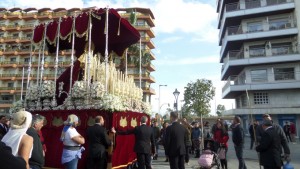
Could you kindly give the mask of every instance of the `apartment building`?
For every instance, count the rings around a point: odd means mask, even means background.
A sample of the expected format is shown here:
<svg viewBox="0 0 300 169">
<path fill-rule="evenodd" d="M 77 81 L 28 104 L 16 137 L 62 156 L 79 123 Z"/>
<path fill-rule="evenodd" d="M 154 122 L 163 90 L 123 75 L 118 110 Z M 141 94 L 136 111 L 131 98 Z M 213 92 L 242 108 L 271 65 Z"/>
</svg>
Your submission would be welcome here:
<svg viewBox="0 0 300 169">
<path fill-rule="evenodd" d="M 226 111 L 226 115 L 239 115 L 243 118 L 243 123 L 245 130 L 250 121 L 252 113 L 254 119 L 261 120 L 264 113 L 269 113 L 275 122 L 282 125 L 287 121 L 295 123 L 297 127 L 297 135 L 299 135 L 300 125 L 300 58 L 299 50 L 300 40 L 299 34 L 300 26 L 300 1 L 296 0 L 218 0 L 217 3 L 218 20 L 220 53 L 220 63 L 222 63 L 221 80 L 225 83 L 222 89 L 222 99 L 234 99 L 236 107 L 234 109 Z"/>
<path fill-rule="evenodd" d="M 6 113 L 13 102 L 18 101 L 21 97 L 21 90 L 23 85 L 23 96 L 25 95 L 27 78 L 27 71 L 30 58 L 30 52 L 31 40 L 34 26 L 44 22 L 47 22 L 57 20 L 61 17 L 65 17 L 73 15 L 75 11 L 76 13 L 89 10 L 90 8 L 83 9 L 77 8 L 68 9 L 62 8 L 53 9 L 47 8 L 38 9 L 34 8 L 28 8 L 24 9 L 18 8 L 14 8 L 10 9 L 0 8 L 0 113 Z M 144 96 L 143 100 L 149 102 L 151 99 L 151 95 L 155 94 L 154 89 L 150 87 L 152 83 L 155 83 L 155 78 L 151 76 L 151 72 L 155 71 L 155 67 L 150 62 L 155 59 L 155 55 L 150 51 L 155 48 L 154 44 L 152 40 L 155 36 L 152 28 L 155 26 L 154 21 L 154 16 L 150 9 L 140 8 L 122 8 L 116 9 L 123 18 L 129 19 L 133 10 L 135 12 L 136 20 L 135 24 L 133 26 L 140 32 L 141 38 L 141 45 L 142 53 L 147 53 L 147 61 L 142 62 L 142 85 Z M 54 80 L 55 54 L 51 54 L 45 51 L 45 61 L 44 80 Z M 38 64 L 39 60 L 39 46 L 35 44 L 32 51 L 32 66 L 30 81 L 36 81 L 39 70 Z M 70 64 L 71 50 L 65 50 L 59 52 L 59 60 L 58 77 Z M 137 86 L 139 86 L 139 66 L 130 62 L 128 64 L 128 75 L 134 76 L 136 81 Z M 115 57 L 116 67 L 120 68 L 120 57 Z M 132 57 L 139 58 L 135 55 L 130 56 Z M 24 79 L 23 76 L 23 68 L 24 70 Z M 22 79 L 24 80 L 22 85 Z"/>
</svg>

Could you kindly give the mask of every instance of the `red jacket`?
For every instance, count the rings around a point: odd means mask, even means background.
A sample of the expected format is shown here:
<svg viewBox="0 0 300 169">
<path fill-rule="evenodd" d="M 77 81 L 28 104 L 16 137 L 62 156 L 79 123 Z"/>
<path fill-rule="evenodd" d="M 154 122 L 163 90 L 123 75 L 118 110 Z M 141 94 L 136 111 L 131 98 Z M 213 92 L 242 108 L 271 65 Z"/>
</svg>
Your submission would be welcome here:
<svg viewBox="0 0 300 169">
<path fill-rule="evenodd" d="M 216 129 L 214 133 L 214 141 L 219 142 L 217 143 L 223 144 L 227 147 L 225 148 L 228 148 L 228 143 L 229 137 L 227 132 L 225 131 L 220 130 L 222 129 Z"/>
</svg>

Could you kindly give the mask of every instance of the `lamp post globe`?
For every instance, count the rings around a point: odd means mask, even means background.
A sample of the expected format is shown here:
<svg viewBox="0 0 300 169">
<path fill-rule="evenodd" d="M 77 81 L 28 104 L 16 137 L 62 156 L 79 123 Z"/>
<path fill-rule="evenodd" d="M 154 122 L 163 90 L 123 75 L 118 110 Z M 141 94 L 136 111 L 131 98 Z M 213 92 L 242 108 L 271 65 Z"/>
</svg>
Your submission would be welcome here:
<svg viewBox="0 0 300 169">
<path fill-rule="evenodd" d="M 177 87 L 174 92 L 173 93 L 173 94 L 175 98 L 175 106 L 174 106 L 176 110 L 177 114 L 178 112 L 178 97 L 180 93 L 177 89 Z"/>
</svg>

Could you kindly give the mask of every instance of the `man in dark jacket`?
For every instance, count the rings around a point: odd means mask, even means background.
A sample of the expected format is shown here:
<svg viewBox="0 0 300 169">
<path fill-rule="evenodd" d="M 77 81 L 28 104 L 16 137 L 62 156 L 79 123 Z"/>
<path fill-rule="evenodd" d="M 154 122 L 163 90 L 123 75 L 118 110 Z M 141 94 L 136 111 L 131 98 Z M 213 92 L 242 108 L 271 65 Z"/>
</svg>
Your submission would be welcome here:
<svg viewBox="0 0 300 169">
<path fill-rule="evenodd" d="M 284 154 L 285 158 L 289 158 L 290 154 L 290 150 L 288 145 L 287 143 L 287 139 L 281 126 L 273 122 L 270 115 L 268 114 L 264 114 L 263 117 L 264 120 L 270 120 L 272 121 L 272 125 L 275 131 L 279 134 L 281 142 L 281 145 L 284 151 Z M 261 141 L 262 137 L 263 133 L 264 135 L 264 130 L 262 126 L 262 124 L 261 124 L 257 126 L 256 133 L 258 144 Z M 281 152 L 282 154 L 282 150 L 281 148 Z"/>
<path fill-rule="evenodd" d="M 95 124 L 87 129 L 87 139 L 89 143 L 88 145 L 89 147 L 89 153 L 87 159 L 87 169 L 105 169 L 107 168 L 107 164 L 108 154 L 106 150 L 108 147 L 112 145 L 112 142 L 108 137 L 106 128 L 103 127 L 104 123 L 104 120 L 102 116 L 96 116 L 95 120 Z M 116 132 L 113 129 L 112 132 Z"/>
<path fill-rule="evenodd" d="M 245 162 L 243 158 L 244 139 L 244 132 L 242 127 L 241 126 L 241 120 L 239 116 L 235 116 L 233 120 L 232 131 L 232 141 L 233 141 L 236 154 L 237 157 L 239 162 L 239 169 L 247 169 Z"/>
<path fill-rule="evenodd" d="M 184 163 L 186 151 L 185 146 L 186 148 L 187 142 L 186 144 L 188 134 L 186 134 L 187 131 L 185 127 L 180 124 L 177 120 L 178 120 L 178 113 L 176 112 L 171 112 L 170 115 L 170 119 L 172 123 L 166 130 L 166 154 L 168 155 L 171 169 L 183 169 L 185 168 Z"/>
<path fill-rule="evenodd" d="M 270 120 L 264 120 L 262 126 L 265 132 L 264 132 L 260 141 L 260 143 L 256 148 L 257 151 L 260 152 L 260 164 L 264 166 L 264 169 L 280 169 L 282 165 L 281 154 L 281 139 L 279 133 L 277 133 L 273 126 L 272 121 Z"/>
<path fill-rule="evenodd" d="M 44 165 L 44 156 L 42 143 L 38 133 L 41 129 L 43 126 L 45 117 L 38 114 L 35 115 L 33 115 L 32 119 L 32 123 L 31 127 L 27 130 L 27 134 L 33 138 L 33 146 L 31 158 L 29 160 L 29 164 L 31 169 L 42 169 L 42 168 Z"/>
<path fill-rule="evenodd" d="M 5 145 L 6 144 L 1 141 L 0 144 L 0 152 L 1 162 L 0 169 L 26 169 L 26 164 L 25 160 L 21 157 L 15 157 L 12 153 L 12 151 L 10 147 Z"/>
<path fill-rule="evenodd" d="M 252 149 L 255 141 L 255 136 L 256 138 L 255 133 L 256 129 L 258 125 L 258 121 L 256 119 L 249 127 L 249 131 L 251 140 L 250 145 L 250 149 Z"/>
<path fill-rule="evenodd" d="M 118 131 L 117 133 L 122 135 L 129 134 L 134 134 L 135 136 L 135 141 L 134 150 L 136 153 L 137 157 L 138 169 L 151 169 L 151 154 L 156 155 L 155 146 L 153 131 L 151 127 L 147 125 L 148 118 L 146 116 L 142 116 L 140 121 L 141 123 L 141 125 L 136 127 L 132 130 L 130 130 L 123 132 Z"/>
<path fill-rule="evenodd" d="M 2 115 L 0 117 L 0 141 L 8 131 L 9 128 L 7 124 L 6 123 L 7 121 L 6 116 Z"/>
<path fill-rule="evenodd" d="M 160 128 L 158 127 L 158 123 L 157 121 L 153 121 L 153 127 L 152 125 L 153 132 L 155 143 L 156 152 L 158 152 L 159 145 L 160 133 Z M 156 154 L 153 158 L 153 160 L 157 160 L 158 154 Z"/>
</svg>

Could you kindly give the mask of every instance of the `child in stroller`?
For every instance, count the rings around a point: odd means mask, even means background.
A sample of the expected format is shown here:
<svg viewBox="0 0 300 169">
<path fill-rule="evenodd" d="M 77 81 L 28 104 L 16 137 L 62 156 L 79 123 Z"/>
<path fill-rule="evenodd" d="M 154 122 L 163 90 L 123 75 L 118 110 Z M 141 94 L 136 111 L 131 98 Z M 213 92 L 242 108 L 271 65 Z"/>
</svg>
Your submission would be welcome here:
<svg viewBox="0 0 300 169">
<path fill-rule="evenodd" d="M 198 164 L 200 165 L 200 169 L 220 169 L 221 167 L 221 165 L 220 160 L 216 151 L 215 142 L 212 140 L 208 140 L 207 144 L 206 145 L 202 151 L 202 153 L 199 159 L 198 160 Z"/>
</svg>

